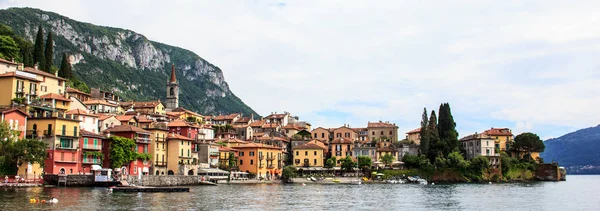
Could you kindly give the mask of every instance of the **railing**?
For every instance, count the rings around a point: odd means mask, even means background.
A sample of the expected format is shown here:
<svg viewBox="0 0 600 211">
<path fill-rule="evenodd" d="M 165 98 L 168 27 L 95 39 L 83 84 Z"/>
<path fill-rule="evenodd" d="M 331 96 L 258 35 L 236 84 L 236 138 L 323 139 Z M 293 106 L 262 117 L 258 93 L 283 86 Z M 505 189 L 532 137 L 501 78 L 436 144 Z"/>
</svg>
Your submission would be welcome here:
<svg viewBox="0 0 600 211">
<path fill-rule="evenodd" d="M 16 93 L 24 93 L 24 87 L 18 87 L 17 86 L 15 94 Z"/>
<path fill-rule="evenodd" d="M 76 150 L 77 148 L 74 143 L 72 146 L 64 146 L 59 143 L 60 144 L 56 144 L 56 148 L 59 149 L 65 149 L 72 150 Z"/>
<path fill-rule="evenodd" d="M 264 159 L 264 155 L 260 155 L 259 158 L 259 160 L 263 160 Z"/>
<path fill-rule="evenodd" d="M 78 120 L 76 115 L 61 113 L 63 112 L 32 112 L 34 113 L 30 113 L 32 119 L 39 119 L 52 118 L 56 118 L 68 120 Z"/>
<path fill-rule="evenodd" d="M 56 130 L 44 130 L 43 135 L 46 136 L 65 136 L 74 137 L 78 137 L 78 131 Z"/>
<path fill-rule="evenodd" d="M 100 159 L 95 159 L 97 160 L 91 159 L 84 159 L 83 162 L 85 164 L 101 164 Z"/>
<path fill-rule="evenodd" d="M 135 141 L 139 143 L 150 143 L 150 138 L 142 137 L 138 137 L 134 139 L 136 140 Z"/>
<path fill-rule="evenodd" d="M 219 156 L 219 152 L 210 152 L 209 155 L 212 156 Z"/>
<path fill-rule="evenodd" d="M 75 160 L 70 160 L 58 159 L 53 160 L 56 162 L 69 163 L 77 163 L 77 161 Z"/>
<path fill-rule="evenodd" d="M 167 166 L 167 162 L 161 161 L 155 161 L 154 166 Z"/>
<path fill-rule="evenodd" d="M 268 164 L 267 169 L 273 169 L 275 167 L 273 165 L 269 165 Z"/>
<path fill-rule="evenodd" d="M 101 150 L 102 148 L 102 146 L 100 145 L 83 145 L 83 149 L 88 149 L 97 150 Z"/>
<path fill-rule="evenodd" d="M 165 142 L 166 140 L 166 138 L 162 138 L 156 137 L 155 140 L 157 142 Z"/>
<path fill-rule="evenodd" d="M 267 156 L 267 160 L 275 160 L 275 156 Z"/>
<path fill-rule="evenodd" d="M 37 94 L 36 90 L 30 90 L 29 94 L 32 95 L 37 95 Z"/>
</svg>

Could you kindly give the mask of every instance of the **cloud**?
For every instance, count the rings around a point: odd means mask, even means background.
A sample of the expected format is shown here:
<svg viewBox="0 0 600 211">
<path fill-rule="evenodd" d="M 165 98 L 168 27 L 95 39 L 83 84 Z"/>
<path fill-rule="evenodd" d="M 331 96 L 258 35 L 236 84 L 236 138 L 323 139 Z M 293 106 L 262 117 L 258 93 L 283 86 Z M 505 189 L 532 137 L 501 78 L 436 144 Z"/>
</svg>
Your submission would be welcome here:
<svg viewBox="0 0 600 211">
<path fill-rule="evenodd" d="M 367 122 L 380 120 L 396 122 L 402 133 L 418 127 L 423 107 L 436 110 L 440 103 L 449 102 L 462 136 L 491 127 L 510 127 L 517 131 L 531 130 L 543 137 L 555 137 L 577 128 L 596 125 L 600 110 L 595 109 L 600 103 L 598 96 L 600 37 L 599 19 L 595 10 L 600 2 L 530 1 L 526 2 L 464 1 L 439 2 L 435 4 L 395 1 L 250 1 L 242 3 L 231 1 L 125 1 L 90 2 L 72 0 L 59 3 L 39 0 L 23 1 L 0 1 L 0 7 L 27 6 L 56 12 L 80 21 L 130 29 L 145 35 L 150 39 L 189 49 L 222 68 L 233 92 L 260 113 L 267 114 L 273 111 L 289 111 L 316 126 L 335 127 L 348 123 L 356 127 L 365 126 Z"/>
</svg>

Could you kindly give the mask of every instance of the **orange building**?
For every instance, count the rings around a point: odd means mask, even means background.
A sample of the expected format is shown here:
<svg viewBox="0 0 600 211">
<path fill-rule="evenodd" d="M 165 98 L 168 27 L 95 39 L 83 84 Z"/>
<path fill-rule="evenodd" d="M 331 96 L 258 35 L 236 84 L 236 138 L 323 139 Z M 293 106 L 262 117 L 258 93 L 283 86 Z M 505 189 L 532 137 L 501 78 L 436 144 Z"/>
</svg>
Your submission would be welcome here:
<svg viewBox="0 0 600 211">
<path fill-rule="evenodd" d="M 265 178 L 269 179 L 281 174 L 281 170 L 283 166 L 283 158 L 281 148 L 271 146 L 258 143 L 251 143 L 240 146 L 232 147 L 234 149 L 238 150 L 238 166 L 240 171 L 256 174 L 257 177 L 261 178 Z"/>
<path fill-rule="evenodd" d="M 335 138 L 331 143 L 331 157 L 335 157 L 337 162 L 337 166 L 341 164 L 340 160 L 348 156 L 352 157 L 353 151 L 354 143 L 355 142 L 350 139 L 346 138 Z"/>
</svg>

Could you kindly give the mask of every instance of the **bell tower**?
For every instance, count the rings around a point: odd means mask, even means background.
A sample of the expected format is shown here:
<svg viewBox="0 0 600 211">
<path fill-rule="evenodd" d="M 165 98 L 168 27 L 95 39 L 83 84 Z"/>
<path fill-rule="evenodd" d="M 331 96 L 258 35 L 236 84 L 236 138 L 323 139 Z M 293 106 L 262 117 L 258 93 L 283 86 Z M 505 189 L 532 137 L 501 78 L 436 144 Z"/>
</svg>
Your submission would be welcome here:
<svg viewBox="0 0 600 211">
<path fill-rule="evenodd" d="M 167 88 L 166 99 L 166 104 L 165 106 L 167 111 L 171 111 L 176 108 L 179 107 L 179 99 L 178 94 L 179 96 L 179 90 L 178 83 L 176 77 L 174 64 L 173 63 L 172 67 L 170 79 L 167 83 L 166 88 Z"/>
</svg>

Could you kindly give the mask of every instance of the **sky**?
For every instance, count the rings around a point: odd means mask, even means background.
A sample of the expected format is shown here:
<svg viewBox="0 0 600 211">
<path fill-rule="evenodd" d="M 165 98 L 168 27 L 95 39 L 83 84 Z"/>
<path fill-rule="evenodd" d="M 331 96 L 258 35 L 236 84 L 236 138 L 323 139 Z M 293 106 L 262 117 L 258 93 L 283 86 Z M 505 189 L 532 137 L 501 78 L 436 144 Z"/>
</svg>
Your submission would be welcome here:
<svg viewBox="0 0 600 211">
<path fill-rule="evenodd" d="M 534 132 L 544 139 L 560 136 L 569 132 L 599 124 L 600 86 L 600 12 L 600 1 L 532 1 L 355 1 L 351 0 L 327 1 L 288 1 L 284 0 L 214 1 L 175 0 L 167 1 L 127 0 L 88 1 L 82 0 L 46 1 L 42 0 L 0 0 L 0 8 L 17 7 L 32 7 L 55 12 L 73 19 L 100 25 L 129 29 L 142 34 L 152 40 L 188 49 L 221 68 L 232 91 L 261 115 L 287 111 L 309 122 L 315 127 L 337 127 L 347 124 L 353 127 L 366 127 L 368 121 L 389 121 L 398 124 L 400 135 L 419 126 L 423 108 L 437 111 L 441 103 L 449 102 L 460 137 L 495 127 L 510 127 L 514 134 Z"/>
</svg>

